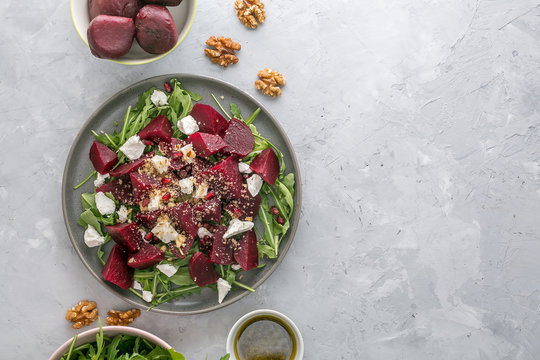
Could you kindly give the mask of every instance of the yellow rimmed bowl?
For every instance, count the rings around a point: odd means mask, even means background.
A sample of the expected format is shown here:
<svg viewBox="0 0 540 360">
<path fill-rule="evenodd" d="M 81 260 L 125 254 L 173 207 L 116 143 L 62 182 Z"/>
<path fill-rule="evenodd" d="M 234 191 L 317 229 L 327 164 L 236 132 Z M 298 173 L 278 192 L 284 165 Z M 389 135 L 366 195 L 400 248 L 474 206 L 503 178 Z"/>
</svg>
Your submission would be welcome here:
<svg viewBox="0 0 540 360">
<path fill-rule="evenodd" d="M 187 35 L 193 23 L 196 11 L 197 0 L 183 0 L 179 6 L 168 8 L 175 22 L 178 33 L 178 41 L 172 49 L 165 53 L 156 55 L 147 53 L 139 45 L 135 40 L 130 50 L 125 56 L 110 61 L 127 65 L 140 65 L 152 62 L 162 58 L 176 49 Z M 90 20 L 88 9 L 88 0 L 70 0 L 71 15 L 74 26 L 82 41 L 88 46 L 87 34 L 87 30 Z"/>
</svg>

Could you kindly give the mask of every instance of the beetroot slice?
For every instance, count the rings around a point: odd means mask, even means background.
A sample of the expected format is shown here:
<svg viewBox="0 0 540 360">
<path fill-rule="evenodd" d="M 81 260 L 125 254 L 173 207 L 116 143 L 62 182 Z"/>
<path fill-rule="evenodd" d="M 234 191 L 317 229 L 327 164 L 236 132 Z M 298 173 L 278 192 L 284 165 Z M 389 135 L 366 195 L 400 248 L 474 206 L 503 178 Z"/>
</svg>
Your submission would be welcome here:
<svg viewBox="0 0 540 360">
<path fill-rule="evenodd" d="M 127 266 L 127 252 L 120 245 L 116 244 L 112 249 L 106 262 L 102 270 L 102 275 L 106 281 L 108 281 L 126 290 L 132 286 L 134 269 Z"/>
<path fill-rule="evenodd" d="M 201 174 L 201 178 L 207 181 L 211 190 L 215 192 L 220 197 L 227 199 L 238 198 L 242 196 L 243 183 L 242 176 L 239 171 L 238 166 L 238 162 L 235 156 L 231 156 L 224 160 L 223 160 L 210 169 L 205 171 Z"/>
<path fill-rule="evenodd" d="M 161 54 L 170 50 L 176 45 L 178 38 L 178 32 L 173 18 L 169 11 L 166 7 L 158 5 L 146 5 L 139 10 L 135 20 L 136 34 L 136 39 L 142 49 L 151 54 Z"/>
<path fill-rule="evenodd" d="M 234 258 L 242 268 L 244 271 L 248 271 L 258 266 L 258 255 L 257 238 L 255 232 L 251 230 L 246 232 L 239 241 L 234 251 Z"/>
<path fill-rule="evenodd" d="M 163 115 L 160 115 L 155 118 L 145 127 L 138 133 L 140 139 L 146 140 L 150 140 L 156 142 L 164 141 L 169 142 L 172 136 L 172 129 L 169 121 L 167 117 Z"/>
<path fill-rule="evenodd" d="M 152 157 L 156 153 L 152 152 L 149 152 L 142 157 L 119 166 L 115 169 L 111 171 L 110 172 L 110 176 L 115 177 L 119 177 L 130 173 L 136 170 L 144 164 L 145 160 Z"/>
<path fill-rule="evenodd" d="M 280 170 L 278 161 L 277 157 L 272 148 L 269 147 L 265 149 L 251 162 L 250 167 L 254 172 L 258 174 L 270 185 L 274 185 L 277 179 Z"/>
<path fill-rule="evenodd" d="M 224 150 L 224 152 L 229 154 L 236 155 L 241 158 L 245 157 L 253 150 L 254 144 L 254 137 L 249 127 L 243 122 L 233 117 L 229 122 L 224 134 L 223 139 L 227 146 Z"/>
<path fill-rule="evenodd" d="M 212 264 L 205 255 L 201 252 L 196 252 L 189 261 L 188 268 L 190 275 L 195 283 L 200 287 L 206 286 L 217 282 L 218 276 Z"/>
<path fill-rule="evenodd" d="M 116 153 L 105 145 L 95 140 L 94 140 L 89 153 L 89 158 L 93 165 L 95 170 L 101 174 L 104 174 L 110 171 L 116 164 L 118 160 Z"/>
<path fill-rule="evenodd" d="M 250 217 L 252 222 L 258 214 L 262 199 L 258 193 L 254 198 L 247 189 L 243 189 L 241 197 L 237 199 L 233 199 L 230 203 L 226 205 L 225 210 L 237 217 L 241 220 L 246 220 Z"/>
<path fill-rule="evenodd" d="M 201 132 L 197 132 L 189 136 L 189 140 L 193 145 L 196 155 L 206 158 L 227 147 L 227 145 L 220 136 Z"/>
<path fill-rule="evenodd" d="M 224 265 L 228 265 L 234 263 L 234 258 L 233 254 L 234 250 L 233 245 L 231 239 L 224 239 L 223 236 L 227 229 L 227 227 L 223 226 L 219 226 L 213 235 L 212 241 L 212 245 L 209 258 L 212 263 Z"/>
<path fill-rule="evenodd" d="M 195 119 L 198 124 L 200 132 L 208 133 L 210 134 L 219 135 L 224 132 L 228 125 L 226 119 L 218 113 L 215 109 L 208 105 L 204 104 L 196 103 L 191 112 L 191 116 Z"/>
<path fill-rule="evenodd" d="M 140 248 L 141 235 L 140 234 L 138 225 L 134 223 L 124 223 L 126 224 L 106 225 L 105 227 L 107 231 L 115 242 L 123 247 L 130 252 L 134 252 L 139 250 Z"/>
<path fill-rule="evenodd" d="M 127 266 L 137 269 L 145 269 L 153 266 L 157 264 L 162 261 L 165 257 L 164 252 L 159 248 L 153 245 L 144 242 L 139 251 L 129 256 L 127 262 Z"/>
<path fill-rule="evenodd" d="M 198 204 L 194 206 L 193 211 L 196 218 L 205 221 L 221 222 L 221 201 L 215 197 L 211 199 L 203 202 L 199 202 Z"/>
<path fill-rule="evenodd" d="M 144 197 L 148 192 L 150 190 L 161 185 L 161 182 L 155 178 L 148 175 L 141 174 L 137 173 L 130 173 L 130 177 L 132 185 L 134 199 L 137 201 Z"/>
<path fill-rule="evenodd" d="M 167 213 L 176 224 L 189 235 L 189 237 L 195 238 L 197 234 L 198 230 L 198 225 L 194 215 L 193 210 L 190 204 L 186 202 L 175 205 L 174 207 L 167 209 Z"/>
<path fill-rule="evenodd" d="M 139 212 L 134 216 L 137 222 L 139 222 L 145 227 L 148 229 L 151 229 L 156 226 L 157 220 L 160 215 L 162 211 L 160 210 L 155 210 L 157 211 L 147 212 Z"/>
<path fill-rule="evenodd" d="M 112 181 L 108 183 L 102 185 L 96 189 L 96 193 L 98 192 L 111 193 L 116 200 L 122 203 L 127 204 L 133 204 L 132 188 L 130 183 L 129 178 L 121 178 Z"/>
<path fill-rule="evenodd" d="M 135 26 L 133 19 L 125 17 L 105 15 L 97 15 L 90 23 L 87 30 L 87 34 L 88 44 L 93 55 L 99 58 L 114 59 L 119 58 L 127 54 L 131 48 L 133 42 L 133 38 L 135 34 Z"/>
</svg>

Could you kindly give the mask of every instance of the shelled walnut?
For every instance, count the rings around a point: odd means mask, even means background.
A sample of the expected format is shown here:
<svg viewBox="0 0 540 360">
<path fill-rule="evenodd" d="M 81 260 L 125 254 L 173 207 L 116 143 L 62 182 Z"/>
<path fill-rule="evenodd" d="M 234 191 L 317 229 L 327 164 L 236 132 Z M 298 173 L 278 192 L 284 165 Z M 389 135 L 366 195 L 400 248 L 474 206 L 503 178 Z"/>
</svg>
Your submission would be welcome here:
<svg viewBox="0 0 540 360">
<path fill-rule="evenodd" d="M 265 20 L 265 16 L 264 5 L 260 0 L 235 0 L 235 8 L 237 11 L 237 17 L 246 27 L 254 29 L 258 27 L 259 23 L 263 24 Z"/>
<path fill-rule="evenodd" d="M 206 42 L 207 45 L 216 48 L 212 49 L 206 48 L 204 49 L 206 56 L 214 63 L 226 67 L 230 64 L 236 64 L 238 61 L 235 51 L 241 50 L 241 45 L 238 43 L 232 41 L 231 38 L 225 38 L 221 36 L 217 38 L 212 35 Z"/>
<path fill-rule="evenodd" d="M 76 305 L 72 307 L 67 310 L 65 318 L 73 323 L 72 326 L 73 329 L 79 329 L 84 326 L 88 326 L 97 319 L 98 315 L 97 304 L 93 301 L 83 300 Z"/>
<path fill-rule="evenodd" d="M 131 309 L 123 312 L 111 309 L 108 313 L 108 317 L 106 319 L 106 324 L 110 326 L 126 326 L 133 322 L 136 318 L 140 316 L 140 309 Z"/>
<path fill-rule="evenodd" d="M 263 94 L 274 97 L 280 96 L 282 92 L 278 85 L 284 86 L 285 82 L 285 79 L 283 75 L 277 71 L 273 71 L 267 68 L 263 70 L 259 71 L 258 75 L 259 79 L 255 83 L 256 89 L 260 90 Z"/>
</svg>

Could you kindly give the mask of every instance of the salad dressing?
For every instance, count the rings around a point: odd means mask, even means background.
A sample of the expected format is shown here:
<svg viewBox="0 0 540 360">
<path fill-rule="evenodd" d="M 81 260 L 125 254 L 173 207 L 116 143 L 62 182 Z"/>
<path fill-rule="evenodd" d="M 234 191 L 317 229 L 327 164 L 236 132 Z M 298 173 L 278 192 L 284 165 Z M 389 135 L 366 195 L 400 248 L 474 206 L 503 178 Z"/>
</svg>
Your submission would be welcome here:
<svg viewBox="0 0 540 360">
<path fill-rule="evenodd" d="M 292 330 L 287 324 L 277 317 L 269 315 L 260 315 L 252 318 L 245 322 L 237 332 L 234 342 L 234 350 L 236 358 L 240 360 L 289 360 L 294 359 L 296 352 L 297 342 Z"/>
</svg>

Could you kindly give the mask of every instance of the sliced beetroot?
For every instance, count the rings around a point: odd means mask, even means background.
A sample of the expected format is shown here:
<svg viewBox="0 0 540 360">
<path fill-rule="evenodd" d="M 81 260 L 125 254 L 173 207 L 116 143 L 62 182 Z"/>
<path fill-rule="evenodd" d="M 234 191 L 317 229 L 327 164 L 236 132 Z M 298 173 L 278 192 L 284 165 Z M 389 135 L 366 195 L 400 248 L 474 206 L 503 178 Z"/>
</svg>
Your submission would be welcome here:
<svg viewBox="0 0 540 360">
<path fill-rule="evenodd" d="M 191 165 L 192 167 L 192 176 L 198 177 L 201 173 L 211 168 L 213 165 L 212 163 L 204 159 L 199 158 L 195 158 Z"/>
<path fill-rule="evenodd" d="M 178 204 L 171 208 L 167 209 L 167 213 L 176 224 L 184 231 L 193 238 L 197 235 L 198 229 L 198 224 L 193 213 L 192 206 L 186 202 Z"/>
<path fill-rule="evenodd" d="M 128 254 L 122 246 L 116 244 L 112 249 L 106 262 L 102 270 L 102 275 L 106 281 L 108 281 L 126 290 L 132 286 L 134 269 L 127 266 L 127 258 Z"/>
<path fill-rule="evenodd" d="M 249 127 L 243 122 L 233 117 L 229 122 L 224 134 L 223 139 L 227 146 L 224 150 L 224 152 L 229 154 L 236 155 L 241 158 L 245 157 L 253 150 L 254 144 L 254 137 Z"/>
<path fill-rule="evenodd" d="M 215 197 L 211 199 L 203 202 L 200 202 L 193 207 L 193 211 L 196 218 L 202 221 L 210 221 L 219 223 L 221 220 L 221 209 L 222 211 L 221 202 L 219 199 Z"/>
<path fill-rule="evenodd" d="M 151 4 L 156 4 L 166 6 L 178 6 L 183 1 L 181 0 L 145 0 L 146 3 Z"/>
<path fill-rule="evenodd" d="M 258 174 L 270 185 L 274 185 L 277 179 L 280 169 L 277 157 L 272 148 L 269 147 L 265 149 L 251 162 L 250 167 L 254 172 Z"/>
<path fill-rule="evenodd" d="M 206 158 L 227 147 L 227 145 L 220 136 L 212 134 L 200 132 L 197 132 L 189 136 L 189 140 L 193 145 L 196 155 Z"/>
<path fill-rule="evenodd" d="M 142 5 L 142 1 L 138 0 L 88 0 L 88 7 L 90 20 L 94 19 L 97 15 L 107 15 L 124 17 L 131 18 L 135 18 L 139 10 Z"/>
<path fill-rule="evenodd" d="M 169 11 L 166 7 L 158 5 L 146 5 L 139 10 L 135 20 L 136 34 L 136 39 L 142 49 L 152 54 L 161 54 L 170 50 L 176 45 L 178 38 L 178 32 L 174 20 Z"/>
<path fill-rule="evenodd" d="M 225 226 L 219 226 L 214 233 L 212 239 L 212 245 L 210 253 L 209 259 L 212 263 L 224 265 L 228 265 L 234 263 L 234 250 L 232 240 L 231 238 L 226 239 L 222 238 L 228 228 Z"/>
<path fill-rule="evenodd" d="M 87 31 L 87 37 L 89 46 L 93 55 L 99 58 L 114 59 L 119 58 L 127 54 L 131 48 L 135 31 L 135 25 L 132 18 L 106 15 L 99 15 L 90 22 Z"/>
<path fill-rule="evenodd" d="M 244 271 L 248 271 L 258 266 L 258 255 L 257 238 L 255 233 L 252 229 L 244 234 L 238 243 L 234 250 L 234 258 L 242 268 Z"/>
<path fill-rule="evenodd" d="M 203 172 L 200 177 L 208 182 L 210 189 L 220 197 L 227 199 L 238 198 L 242 196 L 243 183 L 242 176 L 239 171 L 238 166 L 238 162 L 235 156 L 231 156 L 223 160 L 208 170 Z"/>
<path fill-rule="evenodd" d="M 102 185 L 96 189 L 96 192 L 102 192 L 107 193 L 107 192 L 111 193 L 116 200 L 122 203 L 131 205 L 134 204 L 132 193 L 132 188 L 131 183 L 128 177 L 123 177 Z"/>
<path fill-rule="evenodd" d="M 151 157 L 156 153 L 153 152 L 149 152 L 142 157 L 138 159 L 129 162 L 121 165 L 114 169 L 115 170 L 110 171 L 110 176 L 115 177 L 119 177 L 130 173 L 136 170 L 141 166 L 144 164 L 145 160 Z"/>
<path fill-rule="evenodd" d="M 147 243 L 143 243 L 142 247 L 137 252 L 132 254 L 128 257 L 127 264 L 130 267 L 137 269 L 145 269 L 153 266 L 157 264 L 162 261 L 165 257 L 164 252 L 158 247 L 154 245 Z"/>
<path fill-rule="evenodd" d="M 150 229 L 154 228 L 156 225 L 158 218 L 160 215 L 162 211 L 160 210 L 154 210 L 156 211 L 146 212 L 137 212 L 134 217 L 135 217 L 136 221 L 142 224 L 145 228 Z"/>
<path fill-rule="evenodd" d="M 171 139 L 172 135 L 172 130 L 170 122 L 166 116 L 162 115 L 159 115 L 155 118 L 146 126 L 138 133 L 140 139 L 153 141 L 157 143 L 163 141 L 168 143 Z"/>
<path fill-rule="evenodd" d="M 241 197 L 237 199 L 233 199 L 230 203 L 226 205 L 225 210 L 237 217 L 241 220 L 246 220 L 253 221 L 258 214 L 262 199 L 258 193 L 254 198 L 247 189 L 243 189 Z M 251 218 L 251 220 L 248 219 Z"/>
<path fill-rule="evenodd" d="M 217 282 L 218 276 L 212 264 L 205 255 L 201 252 L 196 252 L 189 261 L 188 268 L 191 277 L 196 284 L 200 287 L 206 286 Z"/>
<path fill-rule="evenodd" d="M 191 112 L 191 116 L 195 119 L 199 127 L 199 131 L 202 132 L 216 135 L 220 135 L 224 132 L 228 125 L 227 120 L 222 116 L 213 108 L 209 105 L 197 103 L 194 106 Z"/>
<path fill-rule="evenodd" d="M 89 157 L 93 165 L 95 170 L 101 174 L 104 174 L 108 172 L 115 166 L 118 161 L 118 158 L 115 152 L 105 145 L 95 140 L 90 148 Z"/>
<path fill-rule="evenodd" d="M 157 179 L 151 176 L 137 173 L 130 173 L 130 177 L 133 191 L 133 196 L 136 202 L 137 201 L 144 197 L 148 192 L 148 191 L 161 185 L 161 182 Z"/>
<path fill-rule="evenodd" d="M 134 252 L 140 250 L 141 235 L 139 231 L 139 226 L 135 223 L 122 223 L 124 224 L 106 225 L 105 227 L 107 231 L 115 242 L 123 247 L 130 252 Z"/>
</svg>

